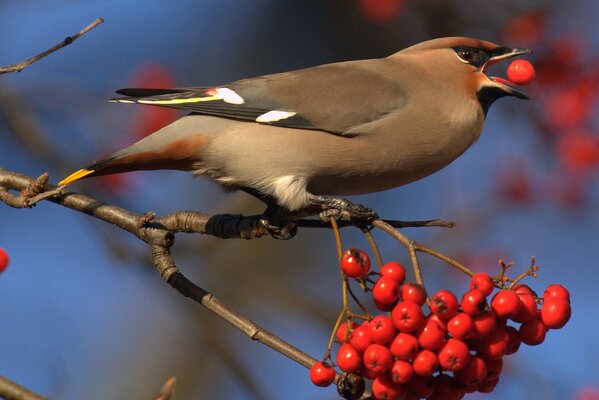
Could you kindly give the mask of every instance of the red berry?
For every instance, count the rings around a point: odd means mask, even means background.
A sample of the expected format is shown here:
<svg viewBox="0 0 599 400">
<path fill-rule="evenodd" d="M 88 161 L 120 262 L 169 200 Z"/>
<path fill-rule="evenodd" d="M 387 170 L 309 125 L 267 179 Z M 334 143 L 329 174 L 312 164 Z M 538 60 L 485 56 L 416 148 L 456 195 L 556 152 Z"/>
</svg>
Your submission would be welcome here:
<svg viewBox="0 0 599 400">
<path fill-rule="evenodd" d="M 486 304 L 486 297 L 483 292 L 478 289 L 474 289 L 465 293 L 462 298 L 460 304 L 464 313 L 473 316 L 480 314 L 485 310 Z"/>
<path fill-rule="evenodd" d="M 457 299 L 454 294 L 449 291 L 445 290 L 440 290 L 431 297 L 430 307 L 432 312 L 438 316 L 443 319 L 449 319 L 456 315 L 458 308 L 458 303 Z"/>
<path fill-rule="evenodd" d="M 421 285 L 414 283 L 407 283 L 402 286 L 401 293 L 401 299 L 404 301 L 411 301 L 421 306 L 425 304 L 426 300 L 426 293 L 424 289 Z"/>
<path fill-rule="evenodd" d="M 521 306 L 518 313 L 511 319 L 515 322 L 522 323 L 527 322 L 531 320 L 536 317 L 537 311 L 537 306 L 535 296 L 529 293 L 517 292 L 520 300 Z"/>
<path fill-rule="evenodd" d="M 517 330 L 511 326 L 506 327 L 506 331 L 508 339 L 506 350 L 506 355 L 510 355 L 516 353 L 519 348 L 521 343 L 521 339 L 519 334 Z"/>
<path fill-rule="evenodd" d="M 485 378 L 487 374 L 487 367 L 484 360 L 477 356 L 472 356 L 470 360 L 466 366 L 455 374 L 456 379 L 461 383 L 467 386 L 479 386 Z"/>
<path fill-rule="evenodd" d="M 336 332 L 336 337 L 338 341 L 342 343 L 349 339 L 351 333 L 357 326 L 356 322 L 351 321 L 349 324 L 347 320 L 341 324 L 339 326 Z M 349 329 L 348 331 L 348 327 L 349 325 Z"/>
<path fill-rule="evenodd" d="M 528 322 L 522 324 L 519 329 L 519 334 L 522 341 L 524 343 L 532 346 L 540 344 L 544 341 L 547 329 L 539 319 L 536 318 Z"/>
<path fill-rule="evenodd" d="M 480 350 L 483 355 L 487 358 L 500 358 L 504 356 L 507 352 L 509 340 L 508 334 L 505 328 L 501 327 L 497 327 L 487 336 L 481 341 L 480 346 Z"/>
<path fill-rule="evenodd" d="M 437 369 L 439 365 L 439 361 L 437 355 L 433 352 L 429 350 L 421 350 L 415 357 L 412 363 L 413 367 L 415 373 L 421 376 L 431 376 Z"/>
<path fill-rule="evenodd" d="M 473 328 L 472 332 L 474 337 L 478 339 L 484 338 L 491 333 L 497 324 L 496 315 L 491 311 L 486 311 L 472 318 L 473 322 Z"/>
<path fill-rule="evenodd" d="M 394 279 L 401 285 L 405 280 L 406 273 L 405 268 L 403 265 L 397 262 L 389 262 L 380 267 L 380 272 L 382 276 L 387 276 Z"/>
<path fill-rule="evenodd" d="M 400 332 L 395 338 L 391 344 L 390 349 L 393 356 L 400 360 L 408 360 L 414 357 L 417 352 L 419 348 L 419 345 L 416 337 L 408 333 Z"/>
<path fill-rule="evenodd" d="M 381 276 L 377 281 L 372 291 L 372 295 L 374 300 L 379 303 L 385 305 L 395 305 L 399 299 L 400 285 L 398 281 L 391 277 L 387 276 Z"/>
<path fill-rule="evenodd" d="M 436 386 L 433 395 L 428 400 L 459 400 L 463 395 L 463 394 L 455 379 L 445 374 L 440 374 L 434 378 Z"/>
<path fill-rule="evenodd" d="M 374 343 L 381 344 L 387 344 L 391 342 L 394 338 L 396 334 L 395 328 L 391 319 L 386 316 L 382 315 L 378 315 L 371 320 L 368 327 L 370 340 Z"/>
<path fill-rule="evenodd" d="M 487 374 L 485 379 L 492 379 L 496 377 L 499 377 L 502 371 L 503 363 L 503 359 L 501 358 L 497 358 L 499 359 L 484 359 L 485 364 L 486 366 Z"/>
<path fill-rule="evenodd" d="M 491 308 L 499 318 L 506 319 L 516 316 L 519 311 L 521 306 L 519 297 L 513 290 L 504 289 L 497 293 L 493 298 L 491 302 Z"/>
<path fill-rule="evenodd" d="M 321 362 L 317 362 L 313 364 L 310 370 L 310 378 L 313 383 L 317 386 L 324 387 L 328 386 L 334 381 L 335 375 L 335 370 L 331 366 L 326 363 Z"/>
<path fill-rule="evenodd" d="M 508 65 L 507 73 L 508 79 L 512 82 L 518 85 L 526 85 L 530 84 L 533 80 L 535 76 L 535 71 L 533 65 L 529 61 L 525 60 L 515 60 Z"/>
<path fill-rule="evenodd" d="M 421 348 L 429 350 L 435 350 L 443 345 L 445 341 L 445 332 L 440 325 L 436 320 L 431 318 L 427 318 L 425 324 L 418 330 L 416 335 L 418 339 L 418 342 Z"/>
<path fill-rule="evenodd" d="M 356 328 L 351 334 L 349 338 L 348 342 L 359 354 L 363 353 L 366 349 L 372 342 L 370 338 L 369 324 L 365 323 Z"/>
<path fill-rule="evenodd" d="M 7 252 L 2 248 L 0 248 L 0 273 L 4 271 L 7 267 L 9 263 L 9 257 Z"/>
<path fill-rule="evenodd" d="M 435 383 L 433 377 L 426 377 L 420 376 L 415 374 L 411 380 L 406 384 L 406 388 L 409 393 L 416 395 L 418 399 L 427 399 L 433 394 L 435 387 Z"/>
<path fill-rule="evenodd" d="M 393 382 L 390 375 L 386 374 L 375 378 L 372 384 L 372 392 L 375 399 L 388 400 L 394 400 L 399 399 L 403 397 L 406 391 L 404 387 L 397 383 Z"/>
<path fill-rule="evenodd" d="M 418 304 L 410 301 L 403 301 L 394 307 L 391 314 L 391 317 L 396 328 L 402 332 L 412 332 L 417 330 L 424 322 L 425 318 L 421 308 Z"/>
<path fill-rule="evenodd" d="M 536 295 L 534 291 L 528 286 L 524 284 L 519 284 L 514 287 L 513 286 L 513 291 L 520 295 L 521 294 L 530 294 L 534 296 Z"/>
<path fill-rule="evenodd" d="M 478 392 L 483 393 L 488 393 L 492 392 L 495 388 L 499 381 L 499 376 L 492 378 L 488 378 L 483 381 L 477 390 Z"/>
<path fill-rule="evenodd" d="M 543 296 L 544 301 L 554 298 L 561 298 L 570 301 L 570 293 L 566 288 L 561 285 L 557 284 L 553 284 L 545 289 Z"/>
<path fill-rule="evenodd" d="M 439 363 L 443 369 L 451 371 L 459 371 L 467 365 L 470 359 L 469 349 L 467 344 L 457 339 L 449 338 L 440 350 L 438 354 Z"/>
<path fill-rule="evenodd" d="M 336 362 L 340 369 L 346 372 L 354 372 L 358 370 L 361 366 L 362 360 L 358 352 L 350 345 L 346 343 L 341 345 L 337 353 Z"/>
<path fill-rule="evenodd" d="M 354 278 L 361 278 L 365 276 L 370 270 L 370 260 L 368 254 L 363 251 L 358 249 L 353 248 L 346 251 L 343 255 L 341 261 L 341 268 L 344 273 L 348 276 Z"/>
<path fill-rule="evenodd" d="M 374 299 L 374 303 L 377 309 L 381 311 L 386 312 L 391 311 L 397 303 L 393 303 L 387 304 L 381 303 Z"/>
<path fill-rule="evenodd" d="M 392 366 L 391 371 L 391 378 L 394 382 L 402 384 L 409 382 L 412 378 L 414 374 L 412 364 L 407 361 L 401 360 L 396 360 Z"/>
<path fill-rule="evenodd" d="M 569 301 L 563 298 L 552 297 L 545 301 L 541 309 L 541 321 L 548 329 L 560 329 L 569 321 L 571 314 L 571 307 Z"/>
<path fill-rule="evenodd" d="M 484 273 L 477 273 L 472 276 L 470 283 L 470 290 L 476 289 L 480 290 L 485 296 L 489 296 L 492 292 L 494 288 L 494 283 L 492 278 L 488 274 Z"/>
<path fill-rule="evenodd" d="M 383 374 L 389 371 L 393 364 L 393 357 L 388 347 L 378 344 L 372 344 L 364 351 L 363 358 L 363 362 L 366 369 L 378 375 Z"/>
<path fill-rule="evenodd" d="M 474 324 L 472 318 L 467 314 L 463 313 L 459 313 L 447 322 L 447 328 L 448 332 L 453 338 L 461 340 L 467 338 L 473 330 Z"/>
</svg>

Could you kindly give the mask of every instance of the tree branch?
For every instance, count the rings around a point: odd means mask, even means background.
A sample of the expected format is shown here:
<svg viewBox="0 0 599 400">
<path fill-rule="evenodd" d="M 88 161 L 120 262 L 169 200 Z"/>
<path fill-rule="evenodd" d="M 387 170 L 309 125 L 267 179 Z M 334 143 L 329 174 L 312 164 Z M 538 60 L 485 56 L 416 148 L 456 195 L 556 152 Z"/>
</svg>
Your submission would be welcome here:
<svg viewBox="0 0 599 400">
<path fill-rule="evenodd" d="M 0 397 L 7 400 L 45 400 L 46 398 L 40 395 L 35 393 L 24 387 L 0 375 Z"/>
<path fill-rule="evenodd" d="M 66 46 L 70 44 L 80 37 L 100 24 L 104 22 L 104 18 L 98 18 L 86 27 L 72 36 L 68 36 L 60 42 L 52 47 L 28 59 L 18 63 L 3 67 L 0 67 L 0 74 L 10 73 L 15 72 L 19 72 L 30 65 Z"/>
</svg>

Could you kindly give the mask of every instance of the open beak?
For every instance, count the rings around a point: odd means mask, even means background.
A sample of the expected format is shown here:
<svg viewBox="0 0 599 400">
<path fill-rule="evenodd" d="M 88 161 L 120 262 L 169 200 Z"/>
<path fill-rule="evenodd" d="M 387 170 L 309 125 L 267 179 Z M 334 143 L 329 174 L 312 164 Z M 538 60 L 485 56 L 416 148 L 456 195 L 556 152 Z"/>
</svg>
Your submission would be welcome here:
<svg viewBox="0 0 599 400">
<path fill-rule="evenodd" d="M 480 71 L 484 73 L 485 69 L 492 65 L 504 60 L 510 59 L 520 55 L 532 53 L 531 49 L 523 48 L 512 48 L 512 49 L 503 47 L 498 49 L 497 54 L 493 55 L 482 67 Z M 493 82 L 493 86 L 495 86 L 509 95 L 522 99 L 530 100 L 530 97 L 512 87 L 512 83 L 506 79 L 493 76 L 488 77 L 488 79 Z"/>
</svg>

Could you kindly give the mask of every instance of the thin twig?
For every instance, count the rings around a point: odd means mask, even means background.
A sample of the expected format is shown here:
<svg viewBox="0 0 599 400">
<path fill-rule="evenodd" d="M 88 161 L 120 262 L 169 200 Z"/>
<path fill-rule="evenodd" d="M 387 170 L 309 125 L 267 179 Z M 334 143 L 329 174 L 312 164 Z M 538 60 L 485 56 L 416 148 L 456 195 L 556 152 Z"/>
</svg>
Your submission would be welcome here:
<svg viewBox="0 0 599 400">
<path fill-rule="evenodd" d="M 46 398 L 40 395 L 35 393 L 28 389 L 0 375 L 0 398 L 8 400 L 45 400 Z"/>
<path fill-rule="evenodd" d="M 72 36 L 68 36 L 60 42 L 52 47 L 28 59 L 18 63 L 3 67 L 0 67 L 0 74 L 10 73 L 15 72 L 19 72 L 28 66 L 51 54 L 64 47 L 72 43 L 77 39 L 85 34 L 100 24 L 104 22 L 104 18 L 98 18 L 86 27 Z"/>
<path fill-rule="evenodd" d="M 163 385 L 160 390 L 156 393 L 152 399 L 153 400 L 171 400 L 173 396 L 174 388 L 174 387 L 176 383 L 176 379 L 175 377 L 171 377 L 167 379 L 167 380 Z"/>
</svg>

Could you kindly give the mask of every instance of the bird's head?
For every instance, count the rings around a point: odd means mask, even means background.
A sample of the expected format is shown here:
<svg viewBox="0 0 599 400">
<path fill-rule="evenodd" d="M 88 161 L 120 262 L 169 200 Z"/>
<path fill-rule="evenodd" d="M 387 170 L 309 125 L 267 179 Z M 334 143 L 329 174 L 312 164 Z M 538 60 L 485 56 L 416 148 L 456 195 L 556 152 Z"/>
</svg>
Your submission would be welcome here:
<svg viewBox="0 0 599 400">
<path fill-rule="evenodd" d="M 469 93 L 474 94 L 480 102 L 485 113 L 494 101 L 505 96 L 512 96 L 522 99 L 530 99 L 527 95 L 513 88 L 508 80 L 497 77 L 491 77 L 486 74 L 486 70 L 492 65 L 519 55 L 531 53 L 531 50 L 524 48 L 514 48 L 503 46 L 483 40 L 461 37 L 448 37 L 426 41 L 405 49 L 397 54 L 415 54 L 429 67 L 433 65 L 439 71 L 439 75 L 450 79 Z"/>
</svg>

